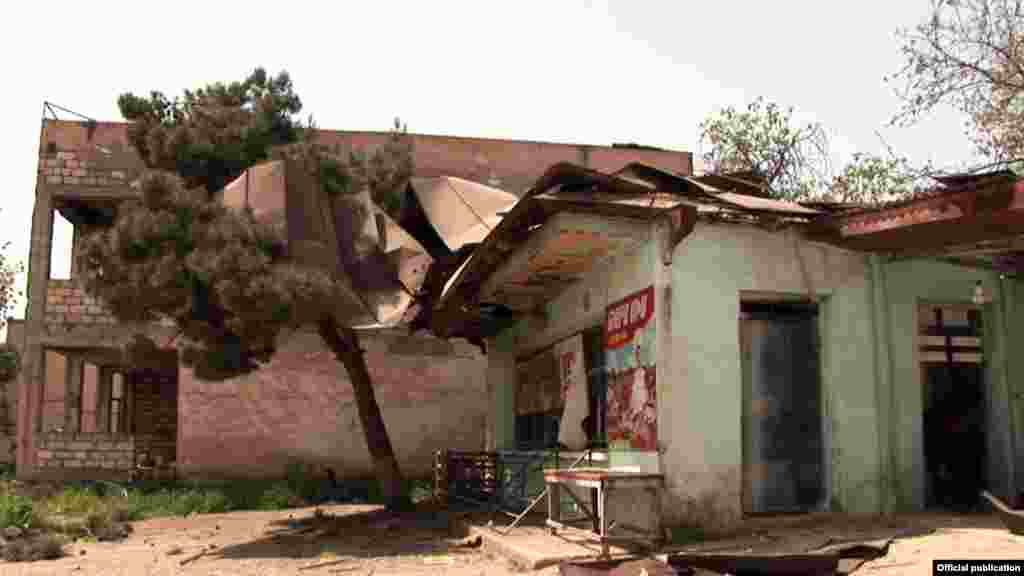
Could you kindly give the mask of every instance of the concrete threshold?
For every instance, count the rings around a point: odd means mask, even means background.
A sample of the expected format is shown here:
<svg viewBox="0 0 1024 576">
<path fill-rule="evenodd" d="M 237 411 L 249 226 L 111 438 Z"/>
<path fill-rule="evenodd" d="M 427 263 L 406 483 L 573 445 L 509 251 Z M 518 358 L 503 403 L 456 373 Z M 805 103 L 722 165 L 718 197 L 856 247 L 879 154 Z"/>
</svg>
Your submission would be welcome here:
<svg viewBox="0 0 1024 576">
<path fill-rule="evenodd" d="M 506 534 L 500 533 L 496 527 L 468 525 L 467 530 L 474 537 L 479 536 L 486 550 L 506 558 L 518 567 L 525 570 L 537 570 L 567 561 L 591 560 L 600 558 L 601 548 L 598 542 L 589 540 L 584 536 L 567 531 L 554 534 L 548 528 L 530 525 L 517 527 Z M 637 558 L 636 554 L 619 547 L 611 546 L 610 551 L 611 559 L 622 559 Z"/>
</svg>

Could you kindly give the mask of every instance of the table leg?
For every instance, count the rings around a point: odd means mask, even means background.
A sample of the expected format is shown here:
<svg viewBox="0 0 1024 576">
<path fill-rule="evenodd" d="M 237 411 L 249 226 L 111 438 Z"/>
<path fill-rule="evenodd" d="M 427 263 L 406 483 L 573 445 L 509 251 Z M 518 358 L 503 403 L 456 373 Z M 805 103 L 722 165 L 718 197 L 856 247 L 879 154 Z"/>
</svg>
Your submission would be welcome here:
<svg viewBox="0 0 1024 576">
<path fill-rule="evenodd" d="M 561 486 L 556 482 L 554 483 L 548 484 L 548 515 L 549 519 L 561 523 Z M 556 529 L 552 526 L 551 531 L 552 534 L 556 533 Z"/>
<path fill-rule="evenodd" d="M 595 513 L 595 516 L 593 520 L 593 531 L 596 533 L 600 533 L 600 515 L 598 512 L 598 495 L 599 491 L 595 488 L 589 489 L 590 497 L 591 511 Z"/>
<path fill-rule="evenodd" d="M 602 481 L 600 489 L 598 487 L 598 515 L 600 526 L 600 533 L 602 556 L 606 558 L 610 556 L 609 552 L 608 535 L 607 500 L 607 488 Z"/>
</svg>

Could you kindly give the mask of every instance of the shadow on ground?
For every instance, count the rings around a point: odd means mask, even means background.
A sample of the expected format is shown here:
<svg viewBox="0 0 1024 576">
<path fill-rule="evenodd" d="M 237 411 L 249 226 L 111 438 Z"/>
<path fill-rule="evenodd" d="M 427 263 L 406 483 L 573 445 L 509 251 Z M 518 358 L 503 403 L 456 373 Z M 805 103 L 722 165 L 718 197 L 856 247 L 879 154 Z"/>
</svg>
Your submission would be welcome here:
<svg viewBox="0 0 1024 576">
<path fill-rule="evenodd" d="M 338 515 L 314 513 L 271 522 L 265 536 L 244 543 L 226 546 L 205 554 L 211 558 L 240 559 L 333 557 L 359 559 L 401 558 L 414 556 L 447 555 L 475 551 L 480 543 L 469 539 L 458 521 L 443 510 L 430 507 L 422 507 L 412 512 L 394 513 L 381 509 Z"/>
</svg>

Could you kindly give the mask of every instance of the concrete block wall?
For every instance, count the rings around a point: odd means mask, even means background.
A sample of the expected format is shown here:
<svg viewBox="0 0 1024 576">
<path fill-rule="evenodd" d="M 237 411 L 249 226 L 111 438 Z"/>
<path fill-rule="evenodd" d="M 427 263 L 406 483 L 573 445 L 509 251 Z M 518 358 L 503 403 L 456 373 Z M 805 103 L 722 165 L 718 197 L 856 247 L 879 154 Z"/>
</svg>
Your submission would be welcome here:
<svg viewBox="0 0 1024 576">
<path fill-rule="evenodd" d="M 116 320 L 101 302 L 96 298 L 85 293 L 83 289 L 73 280 L 50 279 L 48 283 L 46 297 L 46 310 L 45 321 L 47 325 L 86 324 L 117 324 Z"/>
<path fill-rule="evenodd" d="M 93 154 L 85 155 L 78 152 L 66 151 L 49 151 L 44 148 L 41 152 L 37 171 L 39 179 L 44 181 L 48 184 L 56 185 L 111 186 L 123 185 L 127 180 L 128 176 L 126 171 L 113 169 L 95 160 Z"/>
<path fill-rule="evenodd" d="M 127 141 L 127 124 L 102 122 L 91 125 L 83 122 L 46 121 L 41 135 L 37 173 L 37 183 L 53 186 L 96 187 L 123 188 L 133 179 L 143 164 Z"/>
<path fill-rule="evenodd" d="M 53 433 L 41 435 L 37 440 L 38 449 L 37 454 L 39 469 L 99 469 L 125 471 L 132 470 L 134 463 L 135 439 L 126 435 L 96 434 L 60 434 Z"/>
</svg>

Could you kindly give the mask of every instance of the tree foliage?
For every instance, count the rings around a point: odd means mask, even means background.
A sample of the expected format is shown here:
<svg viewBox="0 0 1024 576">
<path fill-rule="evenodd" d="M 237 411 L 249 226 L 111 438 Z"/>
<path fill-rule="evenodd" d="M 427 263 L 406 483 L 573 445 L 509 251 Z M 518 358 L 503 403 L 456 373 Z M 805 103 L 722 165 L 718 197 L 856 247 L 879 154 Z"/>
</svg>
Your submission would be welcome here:
<svg viewBox="0 0 1024 576">
<path fill-rule="evenodd" d="M 378 264 L 386 259 L 364 220 L 372 214 L 360 195 L 366 190 L 377 203 L 396 207 L 397 193 L 413 172 L 412 149 L 404 126 L 397 120 L 388 141 L 371 152 L 354 151 L 345 154 L 320 142 L 312 122 L 302 127 L 295 118 L 302 106 L 285 71 L 271 79 L 259 68 L 243 82 L 205 86 L 172 101 L 156 91 L 147 99 L 125 94 L 118 99 L 124 117 L 134 121 L 129 136 L 150 170 L 139 180 L 140 198 L 122 205 L 112 227 L 94 231 L 82 238 L 79 263 L 86 290 L 100 297 L 120 321 L 141 322 L 169 319 L 180 328 L 182 359 L 200 379 L 222 379 L 257 369 L 273 355 L 284 330 L 313 324 L 349 374 L 368 447 L 389 506 L 400 506 L 408 501 L 401 474 L 377 404 L 357 332 L 334 316 L 343 293 L 353 292 L 366 303 L 375 288 L 374 275 L 397 273 Z M 288 252 L 284 229 L 275 222 L 258 220 L 251 211 L 224 208 L 213 195 L 251 166 L 268 158 L 286 158 L 315 181 L 335 224 L 340 267 L 303 265 Z M 157 344 L 141 336 L 128 350 L 135 361 L 151 356 Z"/>
<path fill-rule="evenodd" d="M 0 245 L 0 329 L 5 326 L 8 316 L 13 310 L 17 298 L 20 294 L 16 288 L 16 276 L 23 271 L 22 265 L 11 260 L 7 252 L 10 248 L 10 242 L 5 242 Z"/>
<path fill-rule="evenodd" d="M 742 111 L 729 107 L 710 115 L 701 125 L 702 140 L 711 145 L 704 157 L 712 171 L 720 173 L 750 173 L 764 184 L 770 196 L 793 200 L 821 199 L 848 203 L 875 204 L 920 193 L 924 187 L 926 178 L 933 171 L 929 165 L 917 166 L 888 148 L 887 155 L 856 153 L 836 174 L 832 170 L 829 146 L 822 125 L 815 123 L 796 125 L 792 117 L 793 110 L 758 98 Z"/>
<path fill-rule="evenodd" d="M 324 271 L 296 266 L 288 260 L 279 231 L 253 218 L 250 213 L 228 209 L 206 198 L 205 189 L 186 189 L 180 179 L 168 173 L 151 172 L 140 181 L 142 199 L 123 205 L 112 228 L 86 237 L 80 251 L 82 278 L 87 290 L 101 297 L 119 320 L 129 322 L 151 322 L 171 318 L 180 329 L 185 342 L 183 360 L 188 364 L 197 365 L 197 373 L 214 377 L 252 370 L 272 355 L 281 330 L 314 322 L 328 309 L 332 296 L 333 279 Z"/>
<path fill-rule="evenodd" d="M 298 141 L 303 129 L 295 117 L 303 107 L 286 71 L 270 77 L 263 68 L 258 68 L 242 82 L 216 83 L 194 90 L 185 90 L 183 96 L 170 99 L 160 92 L 154 90 L 147 98 L 125 93 L 118 98 L 118 106 L 123 116 L 132 123 L 129 132 L 130 141 L 149 167 L 179 174 L 188 188 L 203 187 L 210 193 L 218 191 L 248 167 L 266 159 L 271 148 Z"/>
<path fill-rule="evenodd" d="M 794 124 L 792 116 L 793 109 L 783 107 L 759 97 L 749 104 L 745 110 L 727 107 L 711 115 L 700 125 L 701 137 L 710 147 L 704 158 L 714 171 L 722 173 L 751 171 L 764 181 L 771 195 L 782 198 L 806 197 L 821 189 L 822 184 L 827 181 L 829 169 L 828 142 L 821 124 L 810 123 L 800 126 Z"/>
<path fill-rule="evenodd" d="M 169 319 L 179 327 L 183 362 L 195 367 L 199 378 L 219 379 L 254 370 L 273 355 L 281 331 L 305 325 L 316 325 L 332 308 L 339 282 L 352 283 L 353 278 L 337 278 L 332 272 L 299 265 L 289 257 L 281 230 L 245 211 L 229 210 L 213 200 L 211 195 L 258 161 L 274 158 L 292 158 L 317 178 L 321 192 L 334 202 L 366 189 L 376 198 L 387 201 L 412 173 L 411 145 L 399 120 L 387 143 L 371 152 L 354 151 L 346 155 L 319 142 L 313 125 L 302 127 L 294 117 L 302 108 L 285 71 L 271 79 L 259 68 L 243 82 L 213 84 L 171 101 L 157 92 L 145 100 L 126 93 L 118 101 L 126 117 L 134 120 L 130 136 L 149 169 L 138 182 L 140 197 L 121 206 L 113 226 L 85 235 L 79 252 L 81 276 L 87 290 L 102 298 L 121 322 L 147 322 Z M 358 278 L 358 260 L 367 253 L 348 251 L 347 273 Z M 374 247 L 373 243 L 354 236 L 342 244 Z M 344 204 L 353 212 L 361 208 L 357 202 Z"/>
<path fill-rule="evenodd" d="M 898 31 L 905 63 L 893 78 L 903 99 L 903 105 L 892 121 L 907 126 L 941 104 L 953 105 L 969 117 L 968 133 L 981 153 L 997 161 L 1006 161 L 1024 157 L 1024 133 L 1019 129 L 1024 123 L 1024 14 L 1020 0 L 933 0 L 929 18 L 913 28 Z"/>
<path fill-rule="evenodd" d="M 825 198 L 832 201 L 870 205 L 910 198 L 926 193 L 928 189 L 928 176 L 934 172 L 930 165 L 918 166 L 912 164 L 908 158 L 890 152 L 887 156 L 864 153 L 854 153 L 852 158 L 832 180 L 825 194 Z"/>
</svg>

